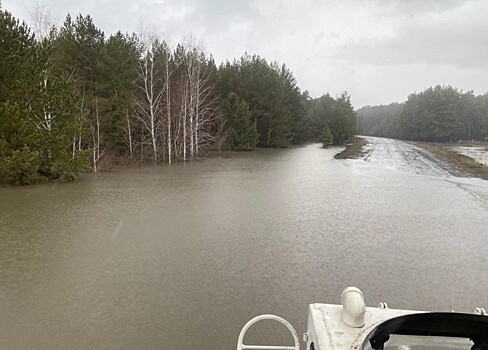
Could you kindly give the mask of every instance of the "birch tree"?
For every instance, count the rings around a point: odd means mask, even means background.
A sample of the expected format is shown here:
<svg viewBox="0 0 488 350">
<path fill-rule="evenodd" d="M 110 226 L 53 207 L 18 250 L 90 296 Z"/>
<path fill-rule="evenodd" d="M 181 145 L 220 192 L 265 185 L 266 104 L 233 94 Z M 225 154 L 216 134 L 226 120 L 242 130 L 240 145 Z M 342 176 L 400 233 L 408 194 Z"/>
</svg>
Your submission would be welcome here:
<svg viewBox="0 0 488 350">
<path fill-rule="evenodd" d="M 166 119 L 167 141 L 168 163 L 171 164 L 172 162 L 172 149 L 173 145 L 172 132 L 172 127 L 171 90 L 171 85 L 170 80 L 171 78 L 170 65 L 172 57 L 168 44 L 164 43 L 163 51 L 164 73 L 164 83 L 166 106 Z"/>
<path fill-rule="evenodd" d="M 134 96 L 135 117 L 141 122 L 150 136 L 153 156 L 153 162 L 157 164 L 158 158 L 158 141 L 160 134 L 160 129 L 163 122 L 163 100 L 165 92 L 163 78 L 164 73 L 160 55 L 161 49 L 161 45 L 158 41 L 154 41 L 150 46 L 145 48 L 144 54 L 139 63 L 137 88 L 138 90 Z"/>
<path fill-rule="evenodd" d="M 214 62 L 205 57 L 204 53 L 200 52 L 198 55 L 195 84 L 195 153 L 197 157 L 199 154 L 200 148 L 212 145 L 215 141 L 215 126 L 217 122 L 217 112 L 219 99 L 214 90 L 214 85 L 211 74 L 210 68 Z"/>
<path fill-rule="evenodd" d="M 54 17 L 51 12 L 50 8 L 44 3 L 38 1 L 32 8 L 28 10 L 28 15 L 29 23 L 38 40 L 40 41 L 44 38 L 48 36 L 50 32 L 54 25 Z"/>
<path fill-rule="evenodd" d="M 97 172 L 99 168 L 99 164 L 105 150 L 105 149 L 102 145 L 102 141 L 101 128 L 99 108 L 98 101 L 98 97 L 95 97 L 95 122 L 92 126 L 92 141 L 93 139 L 92 149 L 93 171 Z"/>
<path fill-rule="evenodd" d="M 201 147 L 209 145 L 215 142 L 214 138 L 215 130 L 210 129 L 216 122 L 216 111 L 218 104 L 218 96 L 214 93 L 213 84 L 210 78 L 209 63 L 210 60 L 205 56 L 201 45 L 198 46 L 194 44 L 194 40 L 190 37 L 187 41 L 187 45 L 184 49 L 184 60 L 180 64 L 184 66 L 184 73 L 181 77 L 184 94 L 183 112 L 184 120 L 183 128 L 184 154 L 184 159 L 186 159 L 186 143 L 188 138 L 189 146 L 189 154 L 191 158 L 199 155 Z"/>
</svg>

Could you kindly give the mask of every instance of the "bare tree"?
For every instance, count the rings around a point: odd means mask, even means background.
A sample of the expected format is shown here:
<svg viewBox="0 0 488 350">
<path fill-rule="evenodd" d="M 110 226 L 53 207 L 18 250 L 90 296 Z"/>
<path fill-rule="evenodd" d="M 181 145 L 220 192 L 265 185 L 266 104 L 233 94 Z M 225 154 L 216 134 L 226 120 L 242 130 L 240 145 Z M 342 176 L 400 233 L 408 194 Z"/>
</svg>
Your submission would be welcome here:
<svg viewBox="0 0 488 350">
<path fill-rule="evenodd" d="M 194 140 L 195 132 L 194 121 L 195 123 L 195 89 L 196 81 L 195 83 L 196 67 L 197 64 L 196 59 L 196 49 L 190 49 L 187 55 L 187 59 L 186 63 L 187 67 L 188 91 L 188 109 L 190 136 L 190 155 L 192 159 L 195 151 L 195 144 Z"/>
<path fill-rule="evenodd" d="M 54 25 L 54 18 L 49 7 L 44 3 L 38 1 L 32 8 L 28 10 L 28 16 L 30 24 L 39 41 L 40 40 L 48 36 L 50 32 Z"/>
<path fill-rule="evenodd" d="M 173 95 L 175 100 L 177 104 L 178 113 L 176 117 L 177 119 L 177 124 L 176 133 L 174 138 L 175 142 L 175 155 L 178 159 L 182 153 L 182 158 L 185 162 L 187 159 L 187 122 L 188 100 L 188 85 L 186 79 L 186 72 L 182 72 L 177 85 L 177 89 Z M 174 95 L 179 94 L 176 96 Z"/>
<path fill-rule="evenodd" d="M 215 142 L 215 139 L 211 128 L 216 122 L 218 103 L 218 98 L 213 89 L 213 85 L 210 79 L 210 75 L 208 69 L 208 62 L 203 52 L 200 52 L 197 64 L 195 87 L 195 148 L 196 156 L 199 156 L 199 149 Z"/>
<path fill-rule="evenodd" d="M 216 113 L 218 102 L 213 90 L 213 84 L 210 77 L 209 60 L 202 51 L 190 39 L 188 46 L 179 45 L 173 54 L 166 41 L 159 41 L 149 34 L 145 34 L 141 44 L 146 48 L 140 58 L 139 75 L 133 100 L 135 119 L 139 121 L 143 131 L 141 135 L 141 153 L 146 144 L 151 145 L 154 163 L 167 158 L 169 164 L 179 159 L 187 160 L 198 156 L 202 148 L 215 143 Z M 154 38 L 151 42 L 148 38 Z"/>
<path fill-rule="evenodd" d="M 123 141 L 127 146 L 128 147 L 131 161 L 132 162 L 134 158 L 133 155 L 133 137 L 132 135 L 133 131 L 131 125 L 131 119 L 129 114 L 129 110 L 126 106 L 125 110 L 126 124 L 124 128 L 125 134 L 125 138 L 124 136 Z"/>
<path fill-rule="evenodd" d="M 160 129 L 163 122 L 162 113 L 162 101 L 164 96 L 163 71 L 157 53 L 159 42 L 155 41 L 151 46 L 146 48 L 144 55 L 140 61 L 138 70 L 139 80 L 137 84 L 138 92 L 134 97 L 135 117 L 141 122 L 151 137 L 151 141 L 153 154 L 153 161 L 155 164 L 158 160 L 158 141 L 160 134 Z"/>
<path fill-rule="evenodd" d="M 188 119 L 190 135 L 190 157 L 198 156 L 201 147 L 213 143 L 214 139 L 209 129 L 210 125 L 214 124 L 216 119 L 215 117 L 217 106 L 217 98 L 213 91 L 213 87 L 210 81 L 210 76 L 208 70 L 208 60 L 201 48 L 196 46 L 187 48 L 186 61 L 186 65 L 188 93 Z M 193 45 L 192 41 L 188 45 Z"/>
<path fill-rule="evenodd" d="M 166 44 L 164 55 L 163 55 L 165 71 L 165 81 L 166 101 L 166 105 L 167 141 L 168 163 L 171 164 L 172 162 L 172 129 L 171 100 L 170 78 L 171 76 L 170 68 L 171 54 L 169 47 Z"/>
<path fill-rule="evenodd" d="M 100 124 L 100 118 L 98 106 L 98 99 L 99 98 L 95 97 L 95 118 L 94 125 L 92 125 L 92 136 L 93 146 L 92 150 L 93 168 L 94 172 L 97 172 L 100 168 L 100 162 L 104 152 L 105 148 L 102 148 L 102 138 L 100 130 L 101 125 Z"/>
</svg>

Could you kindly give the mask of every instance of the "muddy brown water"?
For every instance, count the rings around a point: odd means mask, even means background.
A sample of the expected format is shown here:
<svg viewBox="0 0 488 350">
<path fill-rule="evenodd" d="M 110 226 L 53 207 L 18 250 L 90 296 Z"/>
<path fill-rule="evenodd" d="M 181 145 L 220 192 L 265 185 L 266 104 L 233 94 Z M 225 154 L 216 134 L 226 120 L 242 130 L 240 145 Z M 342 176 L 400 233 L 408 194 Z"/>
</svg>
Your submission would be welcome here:
<svg viewBox="0 0 488 350">
<path fill-rule="evenodd" d="M 384 300 L 393 308 L 471 311 L 476 306 L 488 306 L 488 181 L 456 178 L 440 174 L 417 174 L 360 160 L 332 160 L 337 149 L 325 150 L 316 145 L 284 150 L 260 150 L 231 157 L 167 166 L 127 169 L 86 176 L 74 183 L 0 189 L 0 349 L 234 349 L 240 328 L 252 317 L 262 313 L 272 313 L 285 317 L 302 333 L 306 331 L 307 305 L 314 302 L 338 303 L 343 287 L 354 285 L 362 289 L 370 307 Z M 277 340 L 266 330 L 253 335 L 264 343 Z"/>
</svg>

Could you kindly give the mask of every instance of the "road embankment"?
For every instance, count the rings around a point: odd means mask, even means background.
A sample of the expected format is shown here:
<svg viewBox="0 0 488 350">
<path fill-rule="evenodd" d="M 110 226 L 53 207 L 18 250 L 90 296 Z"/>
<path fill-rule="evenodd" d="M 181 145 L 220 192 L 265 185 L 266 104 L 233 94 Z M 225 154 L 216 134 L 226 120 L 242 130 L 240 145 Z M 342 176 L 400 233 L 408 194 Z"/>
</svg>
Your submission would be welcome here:
<svg viewBox="0 0 488 350">
<path fill-rule="evenodd" d="M 461 154 L 452 148 L 452 147 L 441 144 L 436 143 L 416 142 L 411 142 L 411 143 L 428 151 L 436 157 L 442 160 L 451 164 L 456 167 L 465 171 L 471 175 L 477 177 L 488 180 L 488 167 L 480 163 L 474 159 L 468 156 Z"/>
<path fill-rule="evenodd" d="M 346 145 L 346 149 L 339 153 L 334 156 L 335 159 L 353 159 L 362 158 L 367 152 L 363 149 L 368 143 L 369 142 L 365 139 L 360 137 L 357 137 L 354 141 Z"/>
</svg>

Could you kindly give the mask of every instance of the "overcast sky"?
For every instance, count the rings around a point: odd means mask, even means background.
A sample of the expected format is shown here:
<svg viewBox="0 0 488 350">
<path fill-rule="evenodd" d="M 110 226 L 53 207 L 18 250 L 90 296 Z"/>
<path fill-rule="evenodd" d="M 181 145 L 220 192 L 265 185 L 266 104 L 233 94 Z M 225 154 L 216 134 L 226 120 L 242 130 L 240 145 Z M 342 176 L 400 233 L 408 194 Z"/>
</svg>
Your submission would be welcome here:
<svg viewBox="0 0 488 350">
<path fill-rule="evenodd" d="M 335 0 L 182 0 L 44 0 L 59 25 L 69 11 L 73 16 L 79 13 L 92 15 L 97 26 L 109 34 L 118 30 L 125 32 L 135 31 L 141 22 L 156 28 L 174 43 L 190 33 L 203 41 L 208 52 L 212 53 L 218 62 L 240 56 L 245 52 L 260 54 L 269 60 L 276 60 L 287 65 L 294 73 L 302 90 L 308 90 L 313 97 L 329 92 L 334 96 L 345 90 L 349 92 L 356 107 L 406 100 L 408 94 L 438 84 L 449 84 L 464 90 L 474 90 L 478 95 L 488 91 L 488 0 Z M 28 21 L 28 10 L 34 7 L 38 0 L 2 0 L 3 8 L 12 12 L 17 17 Z"/>
</svg>

